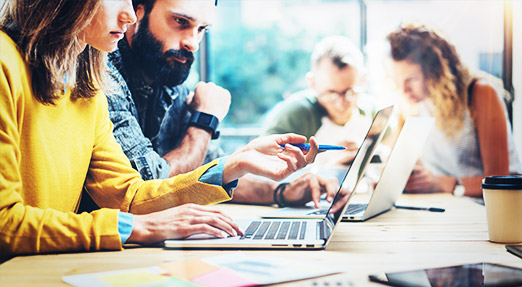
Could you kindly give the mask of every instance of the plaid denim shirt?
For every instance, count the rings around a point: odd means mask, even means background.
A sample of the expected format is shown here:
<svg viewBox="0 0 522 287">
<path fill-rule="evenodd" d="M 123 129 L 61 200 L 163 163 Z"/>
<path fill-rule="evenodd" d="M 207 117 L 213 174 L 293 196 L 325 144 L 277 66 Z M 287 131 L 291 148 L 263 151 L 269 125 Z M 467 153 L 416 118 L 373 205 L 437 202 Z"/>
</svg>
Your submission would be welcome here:
<svg viewBox="0 0 522 287">
<path fill-rule="evenodd" d="M 125 39 L 118 43 L 119 49 L 109 54 L 110 88 L 106 91 L 108 102 L 110 118 L 114 126 L 114 135 L 133 166 L 141 175 L 143 179 L 155 179 L 168 178 L 170 168 L 168 162 L 161 157 L 180 144 L 188 127 L 188 121 L 191 115 L 186 102 L 189 90 L 185 85 L 171 87 L 147 84 L 133 60 L 129 45 Z M 205 163 L 224 155 L 220 148 L 210 144 L 205 159 Z"/>
</svg>

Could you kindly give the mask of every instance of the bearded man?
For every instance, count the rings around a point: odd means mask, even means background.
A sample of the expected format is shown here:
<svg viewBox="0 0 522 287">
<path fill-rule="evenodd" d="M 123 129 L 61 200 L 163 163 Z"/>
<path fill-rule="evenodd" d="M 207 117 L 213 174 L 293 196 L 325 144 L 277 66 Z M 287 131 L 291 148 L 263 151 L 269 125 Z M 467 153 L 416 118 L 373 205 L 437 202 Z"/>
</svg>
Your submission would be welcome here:
<svg viewBox="0 0 522 287">
<path fill-rule="evenodd" d="M 192 94 L 184 83 L 187 78 L 200 42 L 212 22 L 216 3 L 214 0 L 197 1 L 189 0 L 132 0 L 138 21 L 129 27 L 124 37 L 118 44 L 118 50 L 110 54 L 108 66 L 111 70 L 112 85 L 106 90 L 110 117 L 114 127 L 114 135 L 133 166 L 141 175 L 143 179 L 160 179 L 191 171 L 203 164 L 222 156 L 220 149 L 210 145 L 210 140 L 219 137 L 217 126 L 226 115 L 230 106 L 231 96 L 227 90 L 212 83 L 199 82 Z M 281 183 L 258 177 L 244 177 L 240 179 L 232 200 L 238 202 L 268 204 L 277 203 L 281 206 L 286 204 L 299 205 L 313 200 L 318 207 L 321 193 L 327 193 L 330 200 L 338 189 L 336 180 L 326 179 L 310 174 L 306 174 L 289 183 Z M 216 185 L 221 182 L 221 178 L 215 178 Z"/>
</svg>

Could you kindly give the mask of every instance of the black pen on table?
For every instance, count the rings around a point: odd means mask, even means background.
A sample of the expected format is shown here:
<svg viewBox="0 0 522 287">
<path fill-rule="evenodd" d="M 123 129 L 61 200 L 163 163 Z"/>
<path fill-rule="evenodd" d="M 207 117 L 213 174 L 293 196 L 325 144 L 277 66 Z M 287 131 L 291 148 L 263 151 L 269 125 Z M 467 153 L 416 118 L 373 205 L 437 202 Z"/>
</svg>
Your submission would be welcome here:
<svg viewBox="0 0 522 287">
<path fill-rule="evenodd" d="M 394 205 L 395 208 L 401 209 L 418 210 L 424 210 L 434 212 L 445 212 L 445 209 L 441 208 L 433 207 L 420 207 L 410 206 Z"/>
</svg>

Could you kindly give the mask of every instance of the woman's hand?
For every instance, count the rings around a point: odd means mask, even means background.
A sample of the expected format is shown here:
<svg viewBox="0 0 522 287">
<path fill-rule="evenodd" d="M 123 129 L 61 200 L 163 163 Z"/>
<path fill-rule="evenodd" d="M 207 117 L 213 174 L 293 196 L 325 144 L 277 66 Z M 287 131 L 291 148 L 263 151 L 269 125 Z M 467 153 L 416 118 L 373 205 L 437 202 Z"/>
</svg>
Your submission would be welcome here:
<svg viewBox="0 0 522 287">
<path fill-rule="evenodd" d="M 204 234 L 220 238 L 231 236 L 243 235 L 243 233 L 230 217 L 213 207 L 202 206 L 195 204 L 186 204 L 150 214 L 142 215 L 134 215 L 134 223 L 132 232 L 127 241 L 128 243 L 153 244 L 168 239 L 178 239 L 187 237 L 196 234 Z"/>
<path fill-rule="evenodd" d="M 295 143 L 302 143 L 306 142 L 306 137 L 295 134 L 284 134 L 282 135 L 272 135 L 258 138 L 252 141 L 245 147 L 229 156 L 225 164 L 223 175 L 223 183 L 228 183 L 248 173 L 259 175 L 278 181 L 283 179 L 295 171 L 304 167 L 315 160 L 318 150 L 318 145 L 314 137 L 310 137 L 310 150 L 302 150 L 290 144 Z M 280 145 L 287 144 L 284 148 Z"/>
<path fill-rule="evenodd" d="M 410 193 L 438 193 L 442 192 L 449 193 L 453 192 L 454 189 L 457 182 L 455 177 L 444 175 L 435 175 L 429 170 L 425 167 L 419 161 L 416 165 L 409 178 L 405 188 L 405 192 Z"/>
</svg>

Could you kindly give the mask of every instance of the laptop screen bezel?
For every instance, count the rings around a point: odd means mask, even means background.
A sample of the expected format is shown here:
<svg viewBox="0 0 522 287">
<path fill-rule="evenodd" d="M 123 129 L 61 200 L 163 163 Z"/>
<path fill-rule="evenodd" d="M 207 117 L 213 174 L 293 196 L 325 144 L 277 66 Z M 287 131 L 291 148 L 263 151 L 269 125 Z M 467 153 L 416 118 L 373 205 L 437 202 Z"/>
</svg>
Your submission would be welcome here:
<svg viewBox="0 0 522 287">
<path fill-rule="evenodd" d="M 360 173 L 354 177 L 355 182 L 352 189 L 355 190 L 359 182 L 363 176 L 368 165 L 372 157 L 383 138 L 385 133 L 388 128 L 391 116 L 393 112 L 394 107 L 393 105 L 382 109 L 377 112 L 360 147 L 355 156 L 352 165 L 347 170 L 340 184 L 340 186 L 321 224 L 326 224 L 327 231 L 325 246 L 327 245 L 330 240 L 331 236 L 336 225 L 340 222 L 345 211 L 348 205 L 353 192 L 350 193 L 343 207 L 335 213 L 337 216 L 337 219 L 334 214 L 329 214 L 331 209 L 340 196 L 340 192 L 347 179 L 351 179 L 350 175 L 354 172 Z M 374 142 L 366 152 L 366 158 L 360 159 L 360 157 L 365 155 L 361 151 L 368 143 L 368 141 L 373 139 L 370 138 L 372 129 L 381 125 L 382 122 L 382 130 L 379 130 L 377 138 L 373 138 Z M 353 169 L 354 164 L 360 160 L 361 162 L 359 170 Z"/>
</svg>

